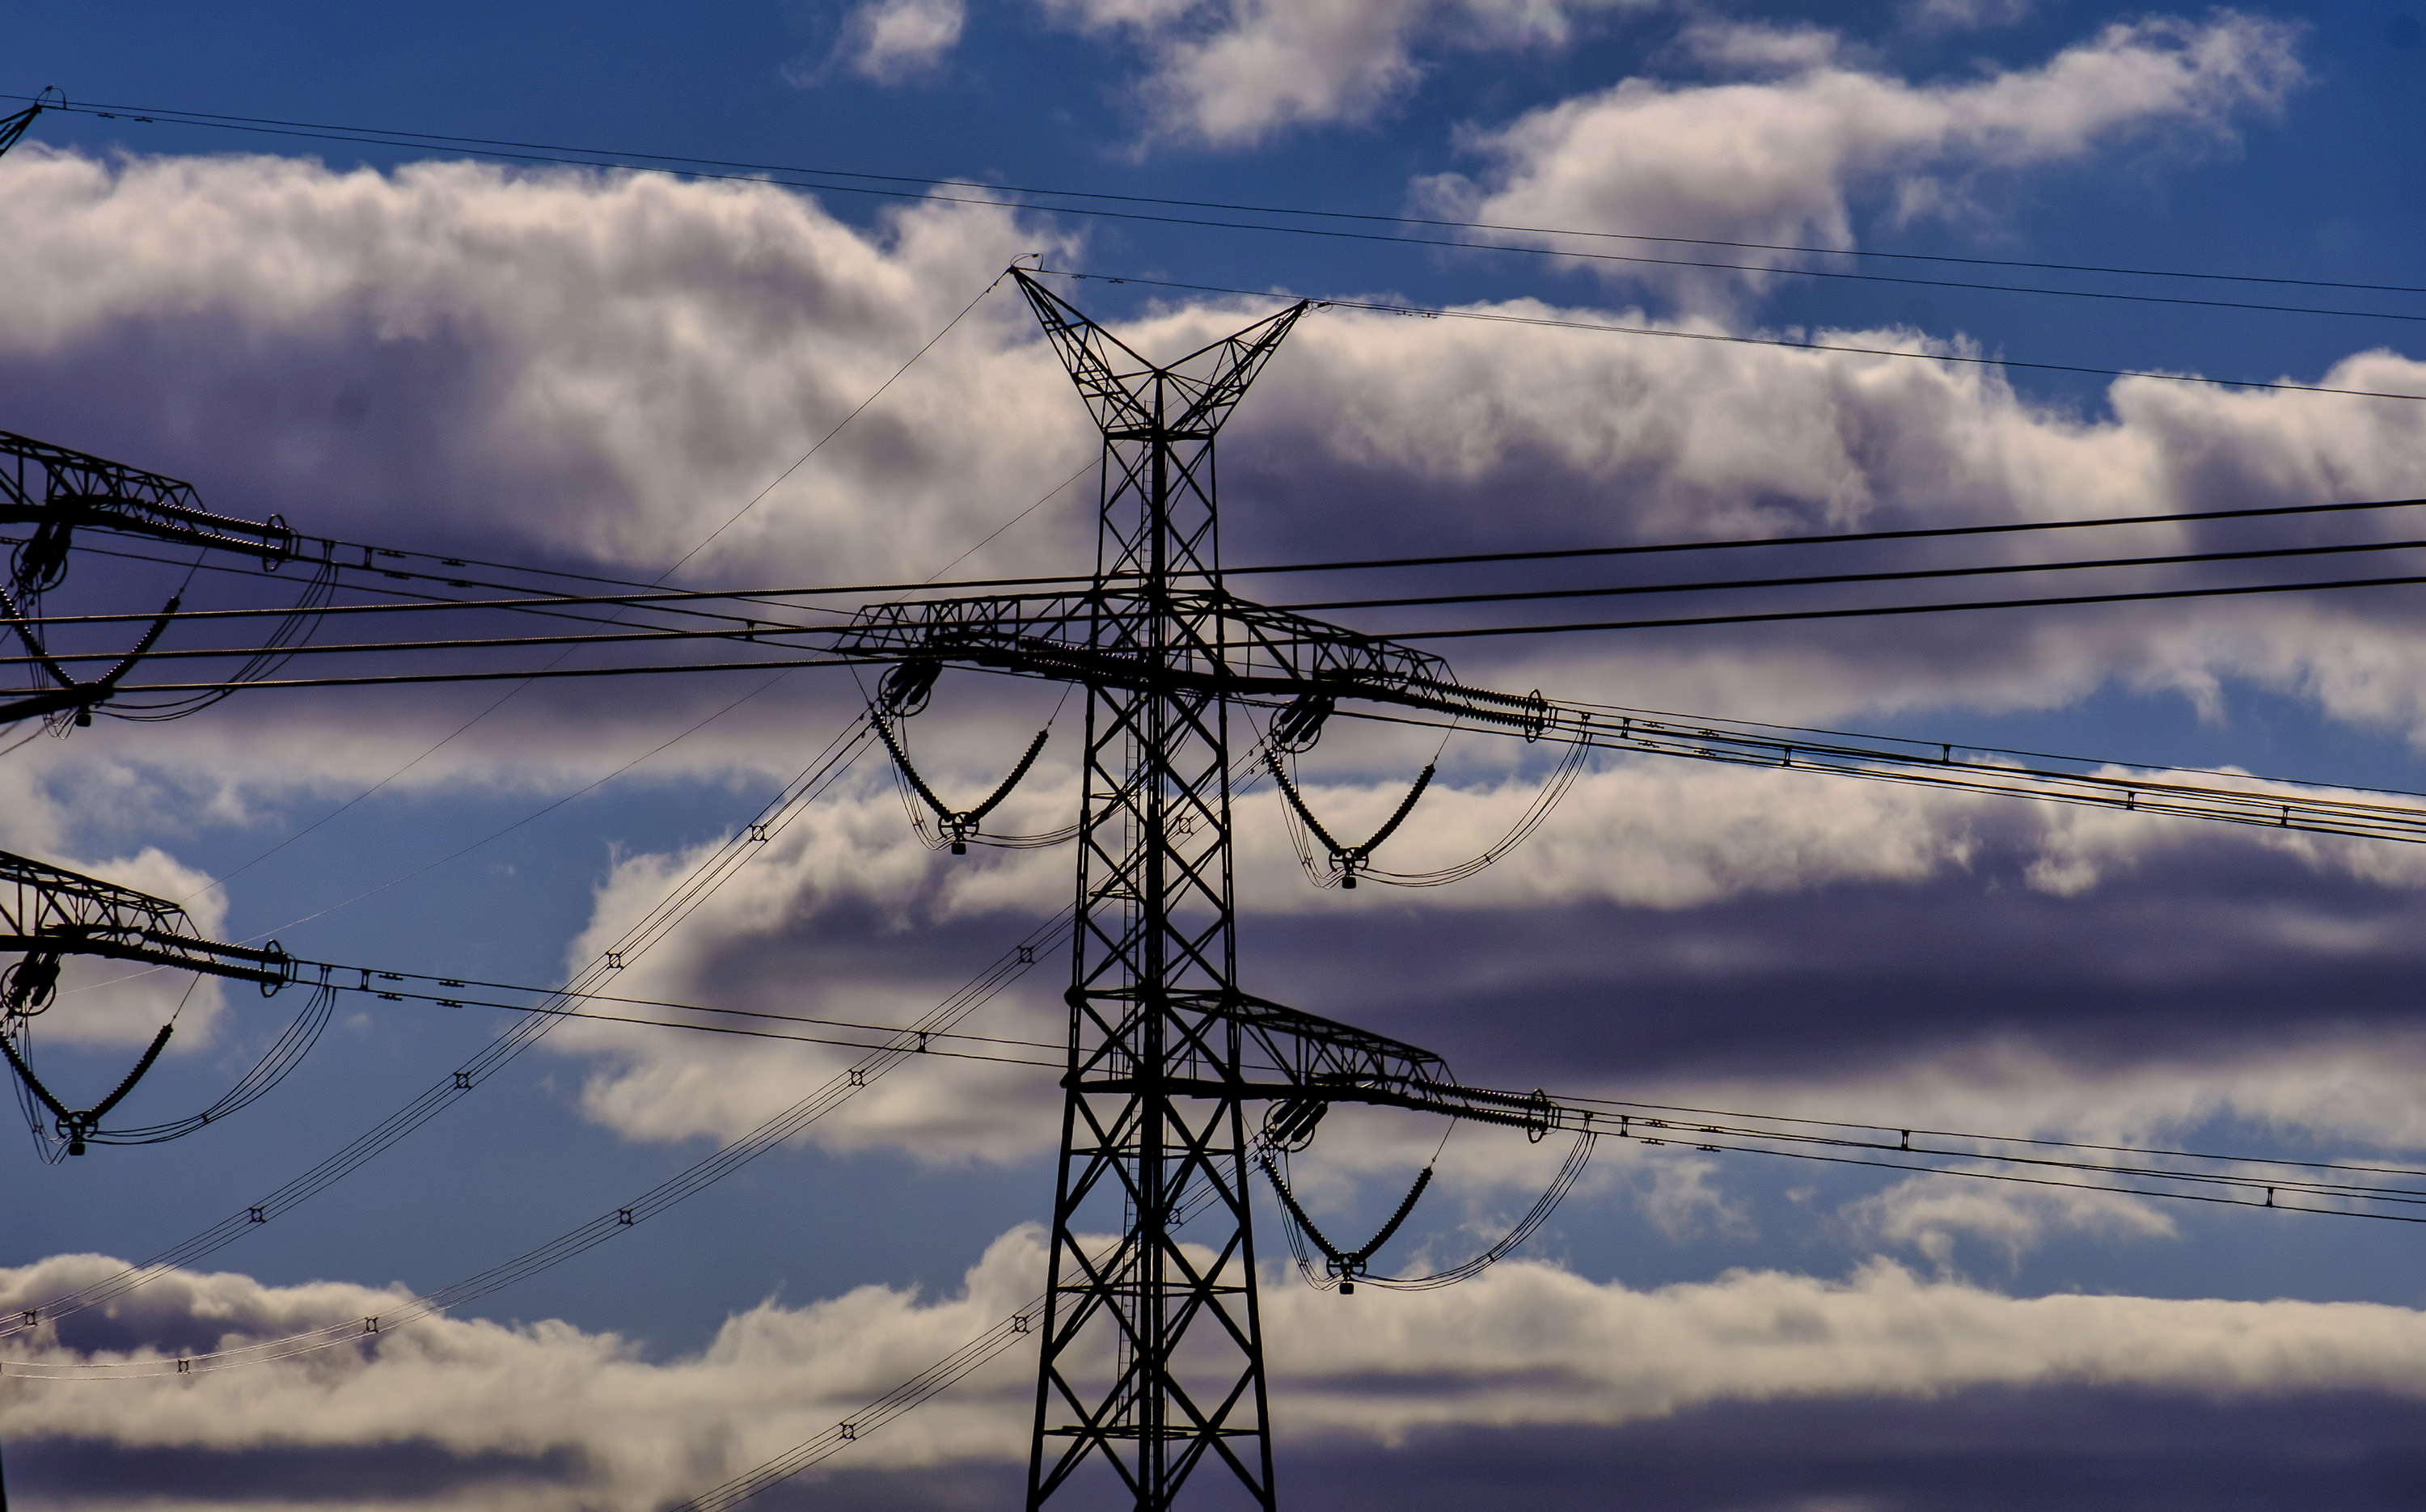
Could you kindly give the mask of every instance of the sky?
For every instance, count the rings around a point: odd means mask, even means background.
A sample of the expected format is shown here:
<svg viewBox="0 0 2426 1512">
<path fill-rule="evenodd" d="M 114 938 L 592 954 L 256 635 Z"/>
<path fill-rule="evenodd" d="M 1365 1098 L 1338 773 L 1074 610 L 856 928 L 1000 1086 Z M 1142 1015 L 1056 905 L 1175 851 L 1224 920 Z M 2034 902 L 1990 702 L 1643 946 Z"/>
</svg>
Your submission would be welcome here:
<svg viewBox="0 0 2426 1512">
<path fill-rule="evenodd" d="M 1168 359 L 1314 298 L 1220 440 L 1223 552 L 1233 566 L 1985 524 L 2426 496 L 2426 9 L 2409 2 L 2143 9 L 2036 0 L 1917 0 L 1866 8 L 1621 0 L 875 0 L 716 7 L 10 7 L 0 107 L 64 91 L 0 165 L 0 427 L 191 481 L 210 508 L 397 550 L 694 587 L 872 584 L 1086 571 L 1098 438 L 1004 269 L 1017 256 L 1146 355 Z M 1270 784 L 1241 788 L 1236 844 L 1243 987 L 1436 1050 L 1471 1084 L 1852 1121 L 2329 1161 L 2420 1162 L 2426 851 L 1746 767 L 1603 753 L 1526 843 L 1454 888 L 1313 887 Z M 1603 1143 L 1566 1202 L 1513 1257 L 1454 1288 L 1337 1297 L 1297 1276 L 1269 1188 L 1256 1198 L 1280 1488 L 1285 1501 L 1750 1510 L 2417 1504 L 2426 1317 L 2412 1227 Z M 1042 1289 L 1059 1096 L 1049 1069 L 942 1055 L 898 1068 L 729 1177 L 546 1271 L 371 1341 L 179 1376 L 173 1359 L 381 1314 L 618 1209 L 833 1081 L 852 1050 L 569 1022 L 346 1179 L 108 1303 L 0 1340 L 0 1451 L 24 1508 L 663 1508 L 777 1456 L 981 1333 Z M 0 847 L 182 900 L 201 930 L 330 960 L 544 987 L 577 974 L 820 761 L 869 692 L 846 669 L 249 693 L 174 723 L 99 721 L 0 754 Z M 1589 702 L 2408 792 L 2426 790 L 2426 617 L 2402 589 L 1433 642 L 1469 683 Z M 937 852 L 912 827 L 881 750 L 861 753 L 614 980 L 619 994 L 890 1026 L 929 1014 L 1067 905 L 1069 847 Z M 186 1139 L 50 1163 L 11 1134 L 0 1153 L 0 1315 L 41 1306 L 242 1214 L 476 1056 L 514 1017 L 345 991 L 314 1051 L 267 1099 Z M 1512 1131 L 1344 1109 L 1291 1171 L 1326 1231 L 1371 1232 L 1429 1161 L 1437 1176 L 1376 1270 L 1448 1266 L 1505 1233 L 1566 1152 Z M 124 1111 L 156 1122 L 210 1103 L 305 1009 L 301 997 L 78 961 L 33 1034 L 44 1078 L 95 1100 L 173 1015 L 178 1031 Z M 1413 874 L 1484 853 L 1533 802 L 1560 753 L 1499 737 L 1338 721 L 1299 767 L 1308 804 L 1338 831 L 1369 831 L 1429 762 L 1439 774 L 1383 860 Z M 1024 1475 L 1034 1359 L 1017 1349 L 756 1504 L 1000 1506 Z M 982 793 L 1049 727 L 1001 826 L 1041 834 L 1071 821 L 1078 706 L 1054 685 L 948 671 L 910 733 L 922 771 L 946 794 Z M 51 614 L 289 603 L 297 583 L 79 552 Z M 2394 571 L 2414 513 L 2152 526 L 2111 539 L 2156 553 L 2369 540 Z M 1064 1032 L 1054 956 L 961 1026 L 1014 1061 Z M 2009 537 L 1858 547 L 1860 571 L 2045 560 L 2073 544 Z M 1534 566 L 1393 575 L 1412 593 L 1593 585 L 1647 567 Z M 1235 578 L 1286 603 L 1365 596 L 1369 577 Z M 1472 611 L 1325 610 L 1372 632 L 1437 629 Z"/>
</svg>

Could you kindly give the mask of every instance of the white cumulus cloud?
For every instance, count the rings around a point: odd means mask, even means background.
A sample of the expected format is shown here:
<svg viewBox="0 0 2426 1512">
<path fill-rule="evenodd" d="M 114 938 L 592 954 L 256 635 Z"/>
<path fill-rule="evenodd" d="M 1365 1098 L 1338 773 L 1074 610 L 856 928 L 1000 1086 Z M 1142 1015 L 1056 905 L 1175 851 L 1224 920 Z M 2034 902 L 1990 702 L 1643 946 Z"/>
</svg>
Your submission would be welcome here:
<svg viewBox="0 0 2426 1512">
<path fill-rule="evenodd" d="M 1464 147 L 1488 164 L 1479 176 L 1447 175 L 1427 182 L 1419 198 L 1437 211 L 1495 225 L 1852 249 L 1857 200 L 1902 219 L 1981 213 L 1971 186 L 1989 174 L 2088 161 L 2124 142 L 2165 133 L 2200 145 L 2229 141 L 2237 121 L 2273 111 L 2305 76 L 2289 25 L 2227 10 L 2201 23 L 2162 17 L 2112 24 L 2034 68 L 1919 84 L 1846 62 L 1832 33 L 1748 23 L 1699 23 L 1683 39 L 1688 53 L 1722 72 L 1753 72 L 1755 80 L 1677 84 L 1642 76 L 1531 111 L 1505 125 L 1470 132 Z M 1605 262 L 1588 265 L 1607 281 L 1657 288 L 1695 308 L 1727 310 L 1774 281 L 1764 272 L 1734 273 Z M 1504 233 L 1510 240 L 1581 251 L 1635 253 L 1642 246 Z M 1758 270 L 1789 265 L 1790 254 L 1730 248 L 1722 258 Z"/>
</svg>

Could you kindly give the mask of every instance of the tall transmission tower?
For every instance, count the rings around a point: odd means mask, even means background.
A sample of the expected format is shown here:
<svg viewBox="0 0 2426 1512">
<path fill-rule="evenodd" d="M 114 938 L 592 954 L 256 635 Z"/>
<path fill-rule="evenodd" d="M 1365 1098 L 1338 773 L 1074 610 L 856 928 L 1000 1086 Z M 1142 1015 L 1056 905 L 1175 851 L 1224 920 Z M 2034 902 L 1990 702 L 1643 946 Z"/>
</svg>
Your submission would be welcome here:
<svg viewBox="0 0 2426 1512">
<path fill-rule="evenodd" d="M 1089 686 L 1067 1077 L 1027 1501 L 1040 1506 L 1099 1453 L 1125 1473 L 1140 1507 L 1166 1507 L 1208 1457 L 1226 1467 L 1260 1506 L 1274 1505 L 1266 1375 L 1256 1295 L 1237 1028 L 1227 699 L 1200 675 L 1225 668 L 1223 628 L 1212 598 L 1174 589 L 1221 587 L 1214 442 L 1220 427 L 1306 306 L 1300 304 L 1165 368 L 1148 363 L 1052 294 L 1024 278 L 1020 282 L 1104 435 L 1096 577 L 1133 579 L 1136 595 L 1124 611 L 1092 617 L 1091 644 L 1136 654 L 1159 672 L 1137 686 Z M 1121 1207 L 1120 1241 L 1108 1254 L 1090 1253 L 1080 1224 L 1114 1198 Z M 1179 1204 L 1199 1188 L 1210 1195 L 1192 1247 L 1181 1243 Z M 1101 1371 L 1104 1336 L 1113 1344 L 1113 1369 Z"/>
<path fill-rule="evenodd" d="M 865 605 L 833 642 L 838 654 L 897 662 L 879 691 L 879 719 L 915 711 L 946 662 L 1087 684 L 1089 690 L 1063 1119 L 1027 1500 L 1035 1509 L 1106 1469 L 1139 1509 L 1170 1508 L 1191 1481 L 1269 1509 L 1276 1504 L 1250 1199 L 1246 1102 L 1278 1103 L 1287 1126 L 1307 1131 L 1335 1100 L 1437 1109 L 1456 1086 L 1437 1055 L 1244 993 L 1237 974 L 1229 784 L 1232 704 L 1247 699 L 1275 709 L 1275 730 L 1302 748 L 1343 697 L 1413 706 L 1539 734 L 1547 716 L 1545 700 L 1460 686 L 1437 656 L 1231 596 L 1221 583 L 1214 458 L 1217 432 L 1307 305 L 1303 302 L 1166 365 L 1149 362 L 1019 269 L 1012 270 L 1104 437 L 1097 565 L 1092 587 L 1075 593 L 917 600 Z M 1460 1105 L 1462 1115 L 1531 1126 L 1526 1109 Z"/>
</svg>

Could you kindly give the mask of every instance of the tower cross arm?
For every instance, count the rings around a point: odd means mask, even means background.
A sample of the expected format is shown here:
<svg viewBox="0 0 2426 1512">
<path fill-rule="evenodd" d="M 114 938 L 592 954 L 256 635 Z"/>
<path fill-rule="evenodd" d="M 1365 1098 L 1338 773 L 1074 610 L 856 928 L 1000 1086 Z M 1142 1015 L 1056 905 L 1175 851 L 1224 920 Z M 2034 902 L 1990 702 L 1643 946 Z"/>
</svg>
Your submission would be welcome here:
<svg viewBox="0 0 2426 1512">
<path fill-rule="evenodd" d="M 1201 1038 L 1207 1023 L 1235 1024 L 1243 1045 L 1234 1078 L 1179 1077 L 1170 1080 L 1169 1089 L 1182 1095 L 1268 1101 L 1278 1105 L 1266 1122 L 1269 1138 L 1291 1126 L 1309 1130 L 1329 1105 L 1344 1102 L 1392 1107 L 1527 1130 L 1536 1137 L 1552 1131 L 1594 1132 L 1597 1115 L 1539 1091 L 1525 1093 L 1460 1085 L 1442 1056 L 1415 1045 L 1250 995 L 1174 993 L 1164 1005 L 1177 1026 L 1193 1022 Z M 1073 1079 L 1086 1083 L 1090 1071 L 1083 1062 Z"/>
<path fill-rule="evenodd" d="M 190 970 L 220 977 L 251 982 L 272 991 L 293 978 L 294 962 L 274 941 L 265 948 L 225 943 L 202 938 L 179 904 L 11 853 L 0 852 L 0 952 L 24 952 L 28 958 L 86 955 Z"/>
<path fill-rule="evenodd" d="M 1412 1044 L 1246 994 L 1229 994 L 1218 1004 L 1190 1002 L 1189 994 L 1174 994 L 1170 1008 L 1180 1018 L 1198 1010 L 1236 1024 L 1244 1042 L 1237 1081 L 1224 1086 L 1179 1079 L 1172 1090 L 1198 1095 L 1270 1100 L 1283 1106 L 1266 1128 L 1286 1127 L 1292 1108 L 1308 1127 L 1321 1109 L 1340 1102 L 1392 1107 L 1528 1130 L 1536 1137 L 1550 1131 L 1596 1132 L 1602 1116 L 1540 1091 L 1516 1092 L 1461 1085 L 1439 1055 Z"/>
<path fill-rule="evenodd" d="M 932 661 L 1127 690 L 1187 690 L 1259 700 L 1361 700 L 1447 714 L 1536 732 L 1550 710 L 1541 694 L 1511 695 L 1463 685 L 1441 657 L 1419 649 L 1208 589 L 1154 593 L 1117 582 L 1075 593 L 898 601 L 863 606 L 830 643 L 836 654 L 875 660 Z M 1156 650 L 1140 627 L 1156 616 L 1180 631 Z"/>
<path fill-rule="evenodd" d="M 253 522 L 203 509 L 192 484 L 21 435 L 0 430 L 0 523 L 34 524 L 43 537 L 58 537 L 63 550 L 66 533 L 78 526 L 107 528 L 183 544 L 254 550 L 280 560 L 294 554 L 296 534 L 275 516 L 267 522 Z M 39 489 L 29 481 L 29 466 L 41 474 Z"/>
<path fill-rule="evenodd" d="M 1294 325 L 1312 306 L 1303 299 L 1278 314 L 1167 364 L 1153 363 L 1021 268 L 1010 269 L 1098 426 L 1108 435 L 1210 439 Z"/>
</svg>

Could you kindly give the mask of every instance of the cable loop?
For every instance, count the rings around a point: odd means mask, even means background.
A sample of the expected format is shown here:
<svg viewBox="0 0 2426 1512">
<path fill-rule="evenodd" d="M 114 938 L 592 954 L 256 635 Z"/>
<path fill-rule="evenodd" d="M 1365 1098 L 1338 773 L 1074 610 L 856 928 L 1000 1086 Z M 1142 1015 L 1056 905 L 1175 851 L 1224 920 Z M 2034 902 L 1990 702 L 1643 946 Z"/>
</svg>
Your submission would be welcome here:
<svg viewBox="0 0 2426 1512">
<path fill-rule="evenodd" d="M 1326 1274 L 1335 1281 L 1342 1295 L 1352 1295 L 1356 1280 L 1367 1278 L 1369 1260 L 1403 1225 L 1435 1173 L 1431 1166 L 1424 1167 L 1394 1214 L 1371 1240 L 1353 1251 L 1341 1251 L 1324 1236 L 1303 1211 L 1268 1150 L 1258 1152 L 1257 1161 L 1273 1186 L 1295 1230 L 1302 1232 L 1324 1255 Z"/>
<path fill-rule="evenodd" d="M 1437 766 L 1428 763 L 1389 819 L 1365 843 L 1352 846 L 1342 845 L 1318 821 L 1283 766 L 1281 749 L 1268 747 L 1267 762 L 1286 800 L 1311 832 L 1324 844 L 1336 869 L 1339 885 L 1343 890 L 1353 890 L 1360 868 L 1364 867 L 1372 851 L 1388 839 L 1403 823 L 1435 774 Z"/>
<path fill-rule="evenodd" d="M 1361 877 L 1400 887 L 1434 887 L 1462 881 L 1486 869 L 1528 839 L 1563 799 L 1580 775 L 1592 747 L 1593 716 L 1586 714 L 1577 722 L 1573 739 L 1532 802 L 1506 834 L 1479 856 L 1453 867 L 1420 873 L 1396 873 L 1371 866 L 1369 854 L 1401 824 L 1433 775 L 1434 767 L 1429 764 L 1399 810 L 1375 836 L 1352 852 L 1336 842 L 1316 819 L 1268 741 L 1264 756 L 1287 803 L 1286 809 L 1302 867 L 1317 886 L 1352 888 Z M 1327 874 L 1317 870 L 1313 851 L 1299 831 L 1301 828 L 1329 850 L 1335 868 Z"/>
<path fill-rule="evenodd" d="M 1490 1248 L 1456 1266 L 1417 1277 L 1375 1277 L 1359 1267 L 1351 1279 L 1333 1263 L 1364 1259 L 1393 1231 L 1431 1177 L 1428 1166 L 1390 1228 L 1353 1256 L 1338 1252 L 1303 1220 L 1302 1210 L 1277 1174 L 1268 1152 L 1258 1156 L 1282 1200 L 1286 1221 L 1284 1226 L 1304 1279 L 1319 1289 L 1335 1281 L 1345 1295 L 1357 1280 L 1393 1290 L 1431 1290 L 1464 1281 L 1495 1264 L 1531 1236 L 1553 1213 L 1582 1174 L 1596 1142 L 1597 1134 L 1588 1129 L 1580 1134 L 1547 1188 L 1513 1228 Z M 1323 1252 L 1324 1277 L 1318 1280 L 1312 1261 L 1302 1247 L 1309 1238 Z"/>
<path fill-rule="evenodd" d="M 910 788 L 934 811 L 948 840 L 950 851 L 955 855 L 965 855 L 969 840 L 978 835 L 982 820 L 1008 796 L 1029 770 L 1050 735 L 1050 727 L 1040 730 L 1010 774 L 983 801 L 968 811 L 957 811 L 946 805 L 915 770 L 881 704 L 870 711 L 870 721 Z M 1044 837 L 1019 837 L 1029 842 Z"/>
</svg>

